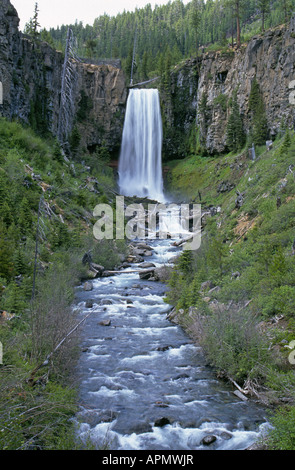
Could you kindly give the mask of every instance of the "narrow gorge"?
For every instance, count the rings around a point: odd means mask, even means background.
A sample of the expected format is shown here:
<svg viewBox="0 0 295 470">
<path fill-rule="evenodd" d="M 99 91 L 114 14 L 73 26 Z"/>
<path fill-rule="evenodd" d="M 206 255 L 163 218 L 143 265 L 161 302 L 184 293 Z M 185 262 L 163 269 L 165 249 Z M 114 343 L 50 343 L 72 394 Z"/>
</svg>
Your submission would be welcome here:
<svg viewBox="0 0 295 470">
<path fill-rule="evenodd" d="M 262 450 L 274 425 L 269 415 L 285 404 L 293 417 L 294 387 L 293 348 L 295 292 L 293 259 L 294 253 L 295 178 L 294 163 L 295 18 L 253 36 L 240 46 L 199 47 L 195 55 L 149 74 L 143 82 L 129 84 L 129 67 L 136 67 L 136 40 L 132 59 L 80 58 L 71 26 L 66 29 L 74 42 L 62 52 L 39 38 L 20 31 L 18 14 L 10 0 L 0 0 L 0 337 L 0 370 L 3 374 L 3 386 L 0 392 L 1 447 L 22 450 L 63 448 L 126 451 Z M 191 250 L 183 242 L 199 235 L 200 244 Z M 163 220 L 158 211 L 171 205 Z M 198 225 L 194 220 L 198 208 Z"/>
</svg>

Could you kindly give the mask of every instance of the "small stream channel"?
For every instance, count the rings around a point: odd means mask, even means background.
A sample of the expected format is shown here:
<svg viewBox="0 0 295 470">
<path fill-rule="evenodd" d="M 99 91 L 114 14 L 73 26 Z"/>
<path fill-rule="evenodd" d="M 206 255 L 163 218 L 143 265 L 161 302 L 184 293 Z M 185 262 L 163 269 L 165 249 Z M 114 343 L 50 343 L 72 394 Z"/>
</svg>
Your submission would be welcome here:
<svg viewBox="0 0 295 470">
<path fill-rule="evenodd" d="M 166 315 L 172 308 L 163 301 L 166 286 L 159 282 L 140 280 L 138 274 L 130 271 L 136 268 L 137 264 L 123 270 L 121 274 L 93 280 L 94 289 L 89 292 L 84 291 L 82 286 L 77 289 L 77 304 L 82 319 L 90 310 L 85 307 L 86 300 L 93 299 L 92 313 L 82 326 L 82 351 L 78 365 L 80 388 L 79 434 L 82 439 L 89 438 L 98 445 L 107 442 L 110 450 L 243 450 L 252 445 L 267 426 L 266 413 L 263 408 L 250 400 L 246 402 L 235 396 L 231 387 L 217 379 L 212 369 L 208 367 L 200 348 L 194 344 L 181 327 L 170 322 Z M 169 263 L 179 249 L 171 246 L 171 240 L 156 240 L 148 244 L 153 245 L 153 254 L 148 260 L 159 266 Z M 203 437 L 214 436 L 209 446 L 203 443 Z"/>
</svg>

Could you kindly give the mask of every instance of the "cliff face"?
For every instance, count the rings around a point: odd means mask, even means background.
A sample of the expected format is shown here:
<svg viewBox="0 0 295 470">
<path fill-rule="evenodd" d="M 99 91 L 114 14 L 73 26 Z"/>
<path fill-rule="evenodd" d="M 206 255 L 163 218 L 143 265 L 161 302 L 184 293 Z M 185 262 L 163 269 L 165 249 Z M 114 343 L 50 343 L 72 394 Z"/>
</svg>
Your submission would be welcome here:
<svg viewBox="0 0 295 470">
<path fill-rule="evenodd" d="M 265 105 L 270 139 L 274 138 L 284 124 L 293 127 L 295 116 L 295 105 L 290 103 L 290 90 L 289 85 L 295 78 L 295 19 L 292 19 L 289 25 L 279 27 L 253 38 L 248 44 L 237 51 L 206 53 L 200 57 L 199 63 L 195 60 L 188 61 L 174 70 L 172 77 L 172 102 L 182 101 L 182 108 L 179 113 L 177 107 L 166 103 L 166 113 L 169 117 L 168 124 L 174 126 L 176 123 L 178 133 L 182 134 L 183 139 L 188 139 L 192 127 L 198 127 L 200 140 L 209 153 L 218 153 L 226 150 L 226 129 L 229 112 L 228 102 L 236 89 L 241 116 L 243 120 L 245 131 L 249 132 L 250 120 L 249 105 L 249 97 L 253 80 L 255 76 L 260 86 Z M 206 119 L 200 105 L 205 96 L 207 97 L 206 106 Z M 180 157 L 183 152 L 181 147 L 179 151 Z"/>
<path fill-rule="evenodd" d="M 77 124 L 80 132 L 82 144 L 90 150 L 95 148 L 97 144 L 104 143 L 111 152 L 117 152 L 120 148 L 125 112 L 125 107 L 127 96 L 127 90 L 125 84 L 125 77 L 122 69 L 110 64 L 97 65 L 81 63 L 77 64 L 78 74 L 78 93 L 76 97 L 76 107 L 78 115 Z"/>
<path fill-rule="evenodd" d="M 17 12 L 8 0 L 0 0 L 0 80 L 3 85 L 3 103 L 0 107 L 0 114 L 10 119 L 16 117 L 25 123 L 29 123 L 35 127 L 49 129 L 55 136 L 57 132 L 60 101 L 62 71 L 64 58 L 62 53 L 53 49 L 45 42 L 34 42 L 31 38 L 20 33 L 18 28 L 19 20 Z M 81 116 L 81 107 L 83 107 L 84 119 L 75 119 L 81 135 L 81 143 L 84 147 L 93 149 L 104 140 L 110 151 L 115 151 L 119 149 L 124 117 L 124 107 L 127 95 L 123 71 L 117 63 L 110 65 L 103 63 L 99 65 L 93 65 L 89 63 L 75 63 L 78 79 L 75 87 L 74 106 L 77 114 Z M 89 105 L 85 109 L 85 99 Z"/>
<path fill-rule="evenodd" d="M 164 127 L 164 140 L 163 144 L 164 156 L 168 158 L 186 157 L 197 130 L 200 143 L 211 154 L 226 151 L 226 129 L 230 111 L 229 102 L 236 90 L 239 105 L 245 131 L 249 132 L 250 125 L 249 98 L 252 83 L 255 76 L 263 95 L 268 123 L 269 137 L 274 138 L 284 123 L 290 127 L 294 125 L 295 106 L 290 99 L 290 83 L 295 80 L 295 18 L 288 25 L 276 28 L 256 37 L 238 51 L 216 52 L 201 54 L 199 60 L 191 59 L 175 67 L 171 75 L 171 81 L 168 92 L 161 93 Z M 57 131 L 60 101 L 63 54 L 53 49 L 46 42 L 35 42 L 18 31 L 19 19 L 15 9 L 8 0 L 0 0 L 0 80 L 3 85 L 3 103 L 0 107 L 0 113 L 9 119 L 16 117 L 25 123 L 29 123 L 34 127 L 48 129 L 56 136 Z M 116 156 L 119 150 L 123 128 L 127 91 L 123 72 L 117 62 L 108 63 L 102 62 L 95 65 L 90 63 L 76 63 L 77 79 L 74 96 L 75 122 L 81 136 L 81 145 L 91 151 L 103 143 Z M 202 107 L 206 96 L 206 113 Z"/>
</svg>

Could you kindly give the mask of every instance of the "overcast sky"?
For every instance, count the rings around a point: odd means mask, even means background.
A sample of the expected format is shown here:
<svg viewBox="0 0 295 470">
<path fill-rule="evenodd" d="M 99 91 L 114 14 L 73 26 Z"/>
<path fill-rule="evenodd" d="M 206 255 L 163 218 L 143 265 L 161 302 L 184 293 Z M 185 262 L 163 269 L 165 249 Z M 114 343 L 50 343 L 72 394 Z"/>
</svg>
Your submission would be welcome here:
<svg viewBox="0 0 295 470">
<path fill-rule="evenodd" d="M 124 10 L 129 11 L 134 11 L 136 7 L 140 8 L 149 3 L 153 6 L 156 4 L 160 5 L 168 3 L 168 0 L 37 0 L 39 11 L 39 22 L 42 28 L 48 29 L 63 24 L 68 24 L 75 23 L 76 19 L 84 24 L 93 24 L 94 19 L 102 14 L 106 13 L 112 16 Z M 33 17 L 36 0 L 10 0 L 18 12 L 20 19 L 20 29 L 23 30 L 25 24 Z"/>
</svg>

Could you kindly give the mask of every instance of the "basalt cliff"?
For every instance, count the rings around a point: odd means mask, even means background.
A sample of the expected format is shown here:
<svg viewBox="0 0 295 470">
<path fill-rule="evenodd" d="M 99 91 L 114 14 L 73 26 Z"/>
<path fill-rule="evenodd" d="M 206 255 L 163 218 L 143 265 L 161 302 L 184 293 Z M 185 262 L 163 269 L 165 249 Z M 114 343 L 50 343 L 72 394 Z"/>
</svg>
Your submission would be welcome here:
<svg viewBox="0 0 295 470">
<path fill-rule="evenodd" d="M 3 99 L 0 105 L 0 114 L 9 119 L 17 118 L 26 124 L 37 124 L 45 127 L 55 135 L 57 134 L 61 92 L 62 74 L 64 59 L 63 53 L 55 50 L 45 42 L 35 41 L 19 31 L 19 20 L 17 12 L 9 0 L 0 0 L 0 80 L 3 90 Z M 74 107 L 76 115 L 73 120 L 73 124 L 78 126 L 81 137 L 81 145 L 91 150 L 105 142 L 111 152 L 116 152 L 120 144 L 121 135 L 124 118 L 124 109 L 127 95 L 126 91 L 124 74 L 118 61 L 112 61 L 98 65 L 82 61 L 74 64 L 77 70 L 77 81 L 74 94 Z"/>
</svg>

